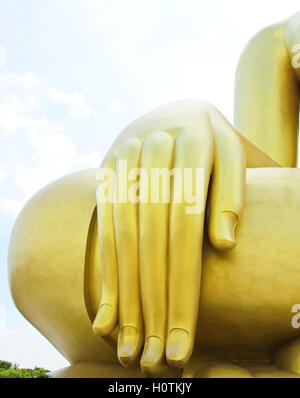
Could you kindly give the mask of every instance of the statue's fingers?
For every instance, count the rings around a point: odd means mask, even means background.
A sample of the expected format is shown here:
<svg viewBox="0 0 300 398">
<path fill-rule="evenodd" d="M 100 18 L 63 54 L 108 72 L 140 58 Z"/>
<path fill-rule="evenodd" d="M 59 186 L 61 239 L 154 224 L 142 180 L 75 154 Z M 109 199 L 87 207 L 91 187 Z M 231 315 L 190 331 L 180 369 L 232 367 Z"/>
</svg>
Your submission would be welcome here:
<svg viewBox="0 0 300 398">
<path fill-rule="evenodd" d="M 117 260 L 113 219 L 113 201 L 114 179 L 115 160 L 114 156 L 109 156 L 103 163 L 99 171 L 101 181 L 97 181 L 97 207 L 98 227 L 100 251 L 100 259 L 102 270 L 102 275 L 103 279 L 102 286 L 102 292 L 100 306 L 93 324 L 93 330 L 97 335 L 104 336 L 110 334 L 117 325 L 118 311 L 118 277 Z M 106 192 L 111 190 L 112 194 Z"/>
<path fill-rule="evenodd" d="M 140 274 L 142 306 L 145 330 L 145 344 L 141 360 L 141 370 L 148 376 L 160 375 L 166 369 L 165 354 L 165 345 L 167 298 L 167 261 L 168 239 L 168 223 L 170 184 L 169 180 L 164 184 L 164 178 L 156 178 L 155 172 L 165 169 L 167 174 L 172 165 L 173 149 L 174 141 L 167 132 L 155 132 L 147 137 L 144 143 L 141 160 L 142 170 L 145 174 L 141 176 L 139 216 Z M 158 180 L 159 184 L 155 184 Z"/>
<path fill-rule="evenodd" d="M 219 250 L 226 250 L 231 249 L 236 245 L 235 232 L 235 227 L 237 223 L 243 207 L 245 187 L 246 157 L 243 146 L 239 138 L 233 129 L 225 119 L 219 119 L 215 125 L 215 151 L 214 168 L 211 185 L 210 198 L 209 225 L 208 223 L 210 241 L 215 248 Z"/>
<path fill-rule="evenodd" d="M 176 140 L 174 160 L 174 171 L 183 175 L 183 200 L 180 201 L 179 177 L 174 179 L 170 211 L 169 232 L 169 269 L 168 292 L 168 325 L 166 351 L 167 362 L 170 366 L 182 369 L 189 359 L 193 350 L 198 309 L 201 277 L 203 231 L 206 199 L 213 158 L 214 146 L 213 132 L 209 117 L 204 112 L 197 128 L 190 128 L 181 133 Z M 189 198 L 189 193 L 193 192 L 194 198 Z"/>
<path fill-rule="evenodd" d="M 130 193 L 136 183 L 137 174 L 135 173 L 139 167 L 142 142 L 137 138 L 132 138 L 125 143 L 118 151 L 116 157 L 115 203 L 114 204 L 114 221 L 117 253 L 119 282 L 119 322 L 118 357 L 120 362 L 127 367 L 135 365 L 142 345 L 142 317 L 140 297 L 139 268 L 138 239 L 138 205 L 135 197 L 130 197 Z"/>
</svg>

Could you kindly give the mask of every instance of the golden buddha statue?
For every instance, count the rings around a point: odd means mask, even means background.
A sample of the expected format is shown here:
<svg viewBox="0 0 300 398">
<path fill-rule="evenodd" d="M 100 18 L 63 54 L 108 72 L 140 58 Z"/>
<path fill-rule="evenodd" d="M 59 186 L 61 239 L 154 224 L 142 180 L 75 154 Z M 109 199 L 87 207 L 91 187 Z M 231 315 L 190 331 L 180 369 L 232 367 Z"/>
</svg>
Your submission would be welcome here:
<svg viewBox="0 0 300 398">
<path fill-rule="evenodd" d="M 114 170 L 115 180 L 110 189 L 117 197 L 122 186 L 120 162 L 126 161 L 129 169 L 201 169 L 203 200 L 201 211 L 187 214 L 186 207 L 191 203 L 175 201 L 174 184 L 170 182 L 170 203 L 164 202 L 159 193 L 157 202 L 99 201 L 100 182 L 96 180 L 97 170 L 88 170 L 69 175 L 45 187 L 28 202 L 17 219 L 11 238 L 9 252 L 9 277 L 12 295 L 19 310 L 71 363 L 70 367 L 52 373 L 52 377 L 132 377 L 155 376 L 194 377 L 300 377 L 300 338 L 298 328 L 293 327 L 294 305 L 300 302 L 300 244 L 300 174 L 296 168 L 299 118 L 300 46 L 300 11 L 291 18 L 263 29 L 249 42 L 240 59 L 236 74 L 234 128 L 213 105 L 202 101 L 186 100 L 162 106 L 141 117 L 127 127 L 116 140 L 100 167 Z M 131 181 L 126 189 L 125 197 L 133 187 L 142 195 L 145 191 L 145 183 Z"/>
</svg>

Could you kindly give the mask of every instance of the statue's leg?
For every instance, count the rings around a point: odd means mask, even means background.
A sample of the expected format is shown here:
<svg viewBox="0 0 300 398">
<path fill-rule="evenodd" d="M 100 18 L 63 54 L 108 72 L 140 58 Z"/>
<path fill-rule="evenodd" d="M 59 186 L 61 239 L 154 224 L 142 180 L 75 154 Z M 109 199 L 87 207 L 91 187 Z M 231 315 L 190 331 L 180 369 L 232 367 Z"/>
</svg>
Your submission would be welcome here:
<svg viewBox="0 0 300 398">
<path fill-rule="evenodd" d="M 274 348 L 300 333 L 290 325 L 291 307 L 299 301 L 300 271 L 300 211 L 300 169 L 255 169 L 247 171 L 247 203 L 238 229 L 238 244 L 234 250 L 220 256 L 209 244 L 204 248 L 204 263 L 202 279 L 200 311 L 198 318 L 198 335 L 194 350 L 199 356 L 217 354 L 224 358 L 230 354 L 229 362 L 222 359 L 193 358 L 184 370 L 183 377 L 249 377 L 249 373 L 255 377 L 298 377 L 297 354 L 298 341 L 285 344 L 273 354 L 273 362 L 267 361 Z M 95 169 L 66 176 L 38 192 L 25 207 L 17 220 L 11 237 L 9 255 L 9 275 L 12 294 L 19 310 L 72 364 L 68 371 L 87 375 L 100 377 L 110 370 L 112 375 L 126 372 L 117 361 L 116 350 L 92 332 L 92 324 L 101 296 L 101 271 L 96 228 L 92 228 L 91 220 L 95 207 Z M 252 361 L 235 361 L 235 357 Z M 138 376 L 142 375 L 137 367 Z"/>
<path fill-rule="evenodd" d="M 252 378 L 252 375 L 247 369 L 232 362 L 227 361 L 217 357 L 192 357 L 184 369 L 183 374 L 183 378 Z"/>
<path fill-rule="evenodd" d="M 192 357 L 188 364 L 186 366 L 183 371 L 183 378 L 300 378 L 300 375 L 293 366 L 297 363 L 296 355 L 292 355 L 289 358 L 289 345 L 282 357 L 289 359 L 291 363 L 282 364 L 271 362 L 253 361 L 228 361 L 224 359 L 215 357 Z M 298 370 L 300 362 L 298 358 Z M 300 344 L 298 340 L 298 347 Z"/>
<path fill-rule="evenodd" d="M 109 378 L 113 377 L 124 378 L 142 378 L 143 376 L 141 372 L 137 368 L 133 369 L 127 369 L 123 367 L 119 364 L 108 364 L 100 363 L 84 362 L 80 362 L 61 369 L 48 373 L 50 378 Z"/>
<path fill-rule="evenodd" d="M 272 362 L 280 369 L 296 373 L 296 374 L 300 375 L 300 341 L 299 337 L 294 339 L 290 340 L 282 345 L 276 350 L 272 356 Z"/>
</svg>

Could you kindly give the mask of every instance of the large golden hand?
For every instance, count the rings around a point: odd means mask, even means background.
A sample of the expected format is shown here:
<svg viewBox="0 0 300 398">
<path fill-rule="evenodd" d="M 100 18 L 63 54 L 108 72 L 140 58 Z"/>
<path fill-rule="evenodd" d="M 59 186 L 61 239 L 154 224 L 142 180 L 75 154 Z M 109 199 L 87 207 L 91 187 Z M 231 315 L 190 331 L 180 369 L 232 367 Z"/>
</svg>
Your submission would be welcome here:
<svg viewBox="0 0 300 398">
<path fill-rule="evenodd" d="M 180 101 L 159 108 L 137 120 L 124 130 L 115 142 L 101 167 L 116 169 L 115 190 L 116 203 L 103 202 L 97 197 L 100 249 L 103 272 L 103 286 L 101 303 L 93 325 L 94 332 L 102 336 L 110 334 L 119 323 L 118 354 L 120 362 L 125 366 L 135 365 L 145 341 L 141 362 L 142 371 L 148 375 L 159 375 L 165 367 L 165 351 L 167 362 L 171 367 L 182 368 L 187 362 L 193 350 L 200 289 L 203 232 L 206 199 L 210 179 L 208 226 L 210 241 L 217 250 L 232 249 L 236 244 L 234 230 L 243 206 L 246 159 L 245 152 L 240 136 L 220 113 L 210 104 L 200 101 Z M 147 186 L 141 179 L 139 195 L 148 194 L 149 203 L 120 202 L 119 195 L 124 186 L 118 184 L 123 172 L 119 160 L 127 160 L 127 174 L 131 169 L 141 167 L 149 173 L 152 168 L 165 168 L 192 169 L 194 177 L 196 168 L 204 171 L 202 182 L 202 210 L 193 214 L 186 213 L 191 203 L 174 201 L 175 189 L 171 190 L 171 203 L 164 203 L 160 192 L 158 203 L 151 203 L 150 193 L 145 193 Z M 133 189 L 135 182 L 130 181 L 126 193 Z M 193 178 L 193 190 L 197 187 Z"/>
</svg>

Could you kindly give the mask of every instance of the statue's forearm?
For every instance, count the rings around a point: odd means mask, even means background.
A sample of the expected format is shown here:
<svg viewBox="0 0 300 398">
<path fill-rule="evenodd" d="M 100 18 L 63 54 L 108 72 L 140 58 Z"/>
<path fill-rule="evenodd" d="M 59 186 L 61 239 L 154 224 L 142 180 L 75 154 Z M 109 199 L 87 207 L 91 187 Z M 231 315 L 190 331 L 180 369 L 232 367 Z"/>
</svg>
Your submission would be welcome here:
<svg viewBox="0 0 300 398">
<path fill-rule="evenodd" d="M 283 23 L 283 27 L 284 39 L 289 57 L 290 57 L 291 62 L 298 84 L 300 81 L 300 10 L 297 13 Z"/>
<path fill-rule="evenodd" d="M 258 33 L 248 44 L 241 57 L 237 68 L 235 94 L 235 126 L 239 132 L 281 166 L 290 167 L 295 167 L 297 159 L 297 147 L 299 116 L 299 70 L 293 66 L 291 44 L 296 44 L 300 31 L 296 29 L 300 19 L 299 13 L 288 20 L 266 28 Z M 297 42 L 300 43 L 300 36 Z"/>
<path fill-rule="evenodd" d="M 255 145 L 251 142 L 244 136 L 240 133 L 239 135 L 244 145 L 246 155 L 247 167 L 247 168 L 268 167 L 279 167 L 281 166 L 277 163 L 269 156 Z"/>
</svg>

